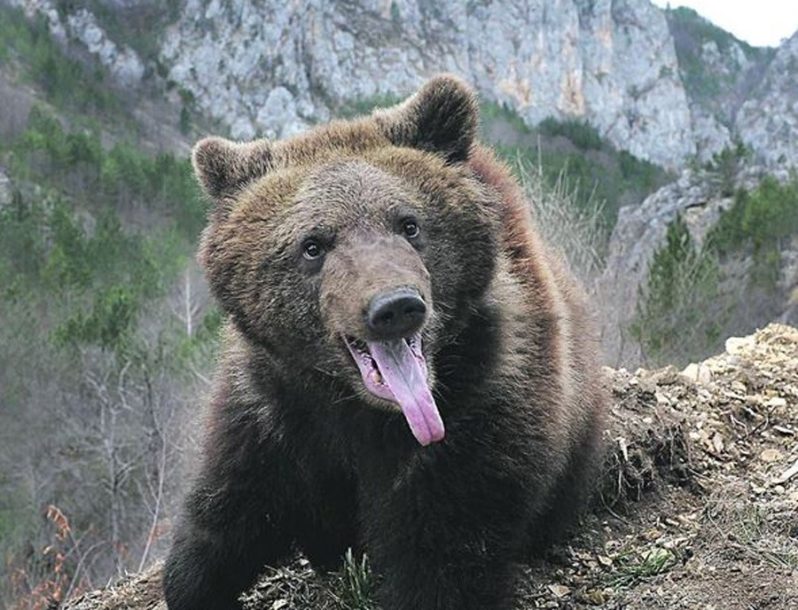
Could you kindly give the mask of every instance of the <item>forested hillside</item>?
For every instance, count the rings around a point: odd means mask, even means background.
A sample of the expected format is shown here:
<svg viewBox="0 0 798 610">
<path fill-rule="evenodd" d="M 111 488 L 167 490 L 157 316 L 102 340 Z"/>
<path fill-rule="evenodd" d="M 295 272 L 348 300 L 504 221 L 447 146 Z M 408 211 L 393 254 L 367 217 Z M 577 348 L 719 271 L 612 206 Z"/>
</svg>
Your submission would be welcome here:
<svg viewBox="0 0 798 610">
<path fill-rule="evenodd" d="M 30 609 L 139 567 L 161 551 L 163 519 L 170 511 L 181 459 L 197 425 L 193 414 L 201 402 L 220 316 L 207 302 L 204 284 L 192 260 L 205 209 L 185 156 L 142 146 L 141 128 L 131 116 L 133 101 L 116 89 L 101 69 L 66 55 L 41 23 L 27 21 L 20 13 L 3 8 L 0 23 L 2 86 L 25 92 L 29 107 L 1 115 L 0 168 L 5 179 L 0 202 L 0 480 L 0 606 Z"/>
</svg>

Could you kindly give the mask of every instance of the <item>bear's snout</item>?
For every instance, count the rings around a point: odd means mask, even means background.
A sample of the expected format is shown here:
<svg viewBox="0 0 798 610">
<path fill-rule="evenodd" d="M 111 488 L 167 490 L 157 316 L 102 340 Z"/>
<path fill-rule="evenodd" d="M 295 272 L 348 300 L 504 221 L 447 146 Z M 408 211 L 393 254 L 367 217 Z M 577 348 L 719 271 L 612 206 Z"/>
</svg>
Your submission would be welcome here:
<svg viewBox="0 0 798 610">
<path fill-rule="evenodd" d="M 406 338 L 414 334 L 420 330 L 426 318 L 427 306 L 418 291 L 410 288 L 400 288 L 381 292 L 372 298 L 366 312 L 366 325 L 375 338 L 379 340 L 388 340 Z"/>
<path fill-rule="evenodd" d="M 387 341 L 408 337 L 417 333 L 428 323 L 433 314 L 431 278 L 420 256 L 406 240 L 394 235 L 366 235 L 362 233 L 345 239 L 340 239 L 336 248 L 329 253 L 324 266 L 320 295 L 322 320 L 332 336 L 344 335 L 362 340 Z"/>
</svg>

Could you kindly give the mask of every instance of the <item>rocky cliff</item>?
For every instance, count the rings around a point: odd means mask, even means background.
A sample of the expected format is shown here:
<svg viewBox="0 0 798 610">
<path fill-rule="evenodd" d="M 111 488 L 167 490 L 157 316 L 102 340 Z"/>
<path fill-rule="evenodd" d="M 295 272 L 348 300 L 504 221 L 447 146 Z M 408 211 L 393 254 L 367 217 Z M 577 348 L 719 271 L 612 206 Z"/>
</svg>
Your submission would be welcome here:
<svg viewBox="0 0 798 610">
<path fill-rule="evenodd" d="M 486 98 L 509 105 L 531 125 L 549 116 L 586 118 L 617 145 L 645 158 L 671 166 L 694 151 L 687 98 L 679 79 L 675 52 L 663 13 L 646 2 L 515 1 L 447 3 L 371 0 L 354 2 L 224 3 L 219 1 L 189 0 L 185 13 L 166 35 L 162 55 L 171 67 L 170 76 L 194 93 L 207 112 L 231 125 L 234 137 L 250 137 L 259 130 L 272 137 L 294 132 L 311 122 L 328 119 L 331 111 L 350 100 L 405 93 L 414 89 L 424 78 L 438 71 L 454 71 L 475 84 Z"/>
<path fill-rule="evenodd" d="M 736 127 L 742 140 L 750 145 L 768 164 L 784 167 L 795 167 L 798 160 L 798 32 L 781 45 L 763 75 L 762 79 L 742 106 L 736 118 Z"/>
<path fill-rule="evenodd" d="M 1 0 L 47 18 L 54 35 L 88 49 L 126 86 L 157 73 L 192 96 L 201 112 L 221 122 L 237 138 L 288 136 L 315 122 L 326 120 L 348 102 L 405 95 L 433 72 L 456 71 L 476 85 L 485 98 L 511 107 L 530 125 L 549 117 L 586 119 L 614 144 L 640 157 L 674 169 L 694 154 L 705 157 L 727 145 L 736 134 L 752 144 L 767 160 L 795 162 L 798 158 L 793 130 L 798 111 L 788 100 L 795 80 L 788 77 L 796 43 L 787 43 L 737 119 L 737 111 L 754 77 L 763 73 L 771 55 L 724 36 L 708 36 L 699 16 L 678 20 L 644 0 L 485 0 L 469 2 L 429 2 L 425 0 L 265 1 L 184 0 L 145 32 L 131 31 L 128 21 L 152 10 L 152 0 L 57 3 L 53 0 Z M 144 59 L 133 48 L 140 37 L 154 38 L 152 55 Z M 710 96 L 695 78 L 696 70 L 708 77 Z M 733 102 L 716 93 L 733 91 Z M 771 110 L 787 117 L 773 122 Z"/>
</svg>

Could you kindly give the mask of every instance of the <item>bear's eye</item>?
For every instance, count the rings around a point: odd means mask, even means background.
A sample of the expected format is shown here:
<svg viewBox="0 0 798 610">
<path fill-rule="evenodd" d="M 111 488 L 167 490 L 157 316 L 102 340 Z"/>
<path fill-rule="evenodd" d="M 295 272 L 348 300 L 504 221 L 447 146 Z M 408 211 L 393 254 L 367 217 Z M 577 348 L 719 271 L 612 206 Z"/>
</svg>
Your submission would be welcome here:
<svg viewBox="0 0 798 610">
<path fill-rule="evenodd" d="M 320 244 L 316 241 L 312 239 L 307 239 L 303 244 L 302 249 L 303 255 L 305 259 L 311 261 L 316 260 L 321 257 L 323 253 L 323 249 Z"/>
<path fill-rule="evenodd" d="M 418 223 L 415 219 L 410 218 L 404 220 L 402 224 L 402 230 L 406 238 L 413 239 L 419 236 L 420 230 Z"/>
</svg>

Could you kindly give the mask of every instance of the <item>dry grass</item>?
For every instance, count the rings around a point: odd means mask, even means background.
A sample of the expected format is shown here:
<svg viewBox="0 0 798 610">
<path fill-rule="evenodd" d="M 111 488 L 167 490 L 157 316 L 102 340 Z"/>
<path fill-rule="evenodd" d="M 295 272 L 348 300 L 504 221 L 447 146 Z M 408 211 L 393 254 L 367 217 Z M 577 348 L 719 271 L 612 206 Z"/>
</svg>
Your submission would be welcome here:
<svg viewBox="0 0 798 610">
<path fill-rule="evenodd" d="M 733 557 L 738 554 L 742 554 L 753 561 L 769 565 L 776 569 L 797 570 L 798 566 L 798 515 L 792 502 L 758 502 L 745 484 L 733 483 L 713 492 L 708 500 L 704 513 L 705 522 L 709 526 L 707 534 L 709 539 L 716 541 L 726 555 Z"/>
<path fill-rule="evenodd" d="M 596 199 L 592 192 L 587 199 L 587 204 L 581 207 L 577 206 L 580 186 L 569 180 L 567 170 L 562 170 L 554 186 L 549 186 L 544 179 L 541 164 L 533 165 L 519 158 L 516 163 L 519 178 L 532 207 L 533 215 L 541 234 L 550 246 L 559 251 L 567 260 L 572 270 L 589 290 L 600 274 L 609 235 L 604 221 L 603 202 Z"/>
</svg>

